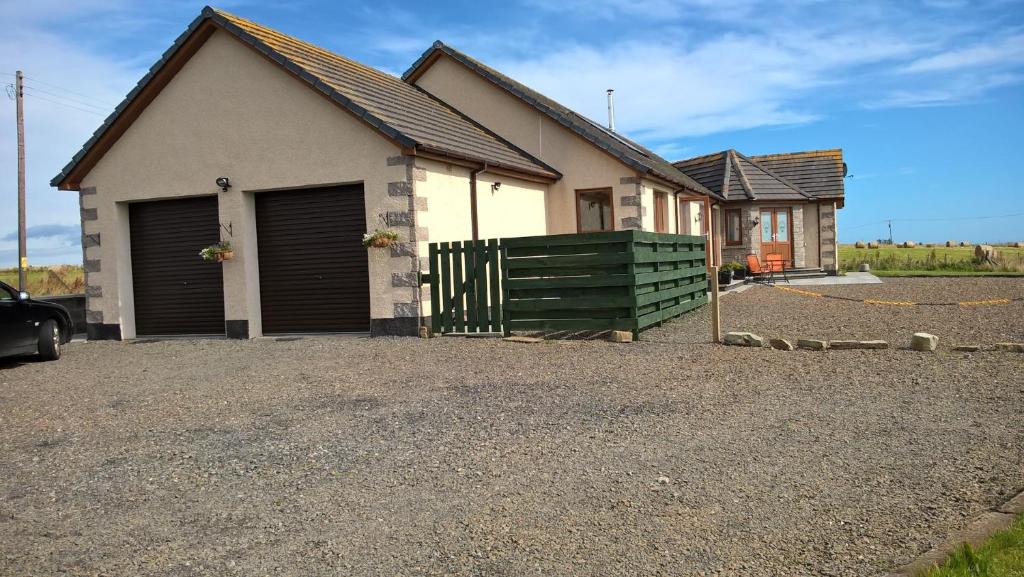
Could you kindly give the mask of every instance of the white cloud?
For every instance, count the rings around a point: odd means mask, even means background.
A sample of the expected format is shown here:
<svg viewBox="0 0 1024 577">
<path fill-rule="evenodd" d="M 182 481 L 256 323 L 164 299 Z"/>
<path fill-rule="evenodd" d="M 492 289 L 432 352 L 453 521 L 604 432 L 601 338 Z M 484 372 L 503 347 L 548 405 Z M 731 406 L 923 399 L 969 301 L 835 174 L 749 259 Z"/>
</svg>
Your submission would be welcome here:
<svg viewBox="0 0 1024 577">
<path fill-rule="evenodd" d="M 54 225 L 79 226 L 77 193 L 52 189 L 48 183 L 72 157 L 143 74 L 143 70 L 106 55 L 95 54 L 67 37 L 49 33 L 41 22 L 45 20 L 47 11 L 57 9 L 52 2 L 6 4 L 1 13 L 5 19 L 12 14 L 20 18 L 0 40 L 0 84 L 14 83 L 13 70 L 22 69 L 26 77 L 25 106 L 27 197 L 27 219 L 29 226 Z M 0 107 L 0 182 L 0 207 L 15 207 L 16 201 L 15 106 L 2 95 L 7 105 Z M 81 261 L 81 247 L 61 237 L 29 239 L 29 257 L 33 264 Z M 0 212 L 0 236 L 6 236 L 17 227 L 17 210 L 6 208 Z M 16 266 L 16 242 L 0 242 L 0 266 Z M 106 10 L 110 2 L 95 2 L 91 9 Z"/>
<path fill-rule="evenodd" d="M 901 69 L 907 73 L 940 72 L 997 65 L 1008 65 L 1024 63 L 1024 34 L 1018 34 L 1003 38 L 994 38 L 968 47 L 950 50 L 934 55 L 918 59 Z"/>
</svg>

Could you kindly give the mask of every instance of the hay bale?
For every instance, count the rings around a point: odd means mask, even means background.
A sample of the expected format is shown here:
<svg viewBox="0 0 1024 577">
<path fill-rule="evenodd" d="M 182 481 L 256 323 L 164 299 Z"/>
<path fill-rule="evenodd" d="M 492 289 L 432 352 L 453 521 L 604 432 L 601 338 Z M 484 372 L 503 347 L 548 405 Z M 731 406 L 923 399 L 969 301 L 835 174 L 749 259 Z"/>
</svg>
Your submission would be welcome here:
<svg viewBox="0 0 1024 577">
<path fill-rule="evenodd" d="M 956 247 L 958 244 L 958 242 L 954 240 L 948 240 L 944 243 L 946 247 Z"/>
<path fill-rule="evenodd" d="M 1011 245 L 1015 248 L 1020 248 L 1024 247 L 1024 243 L 1017 241 L 1019 242 L 1015 242 Z"/>
<path fill-rule="evenodd" d="M 913 248 L 917 246 L 917 243 L 913 241 L 906 241 L 900 245 L 903 248 Z"/>
<path fill-rule="evenodd" d="M 998 253 L 993 246 L 981 244 L 976 246 L 974 251 L 976 260 L 980 262 L 994 264 L 998 263 Z"/>
<path fill-rule="evenodd" d="M 855 245 L 855 248 L 861 249 L 865 248 L 866 244 L 862 241 L 856 241 L 854 247 Z"/>
<path fill-rule="evenodd" d="M 867 247 L 875 249 L 880 248 L 880 243 L 876 241 L 869 241 Z"/>
<path fill-rule="evenodd" d="M 973 244 L 967 241 L 961 241 L 959 244 L 960 247 L 969 247 Z"/>
</svg>

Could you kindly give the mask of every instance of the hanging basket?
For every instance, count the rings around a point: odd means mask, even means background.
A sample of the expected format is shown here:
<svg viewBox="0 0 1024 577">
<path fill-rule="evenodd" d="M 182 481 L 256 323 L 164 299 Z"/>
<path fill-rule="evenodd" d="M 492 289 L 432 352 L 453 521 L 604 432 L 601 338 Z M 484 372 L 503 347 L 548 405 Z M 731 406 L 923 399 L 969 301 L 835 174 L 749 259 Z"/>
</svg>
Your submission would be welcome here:
<svg viewBox="0 0 1024 577">
<path fill-rule="evenodd" d="M 222 262 L 232 260 L 234 257 L 234 250 L 226 250 L 216 253 L 215 260 L 217 262 Z"/>
<path fill-rule="evenodd" d="M 382 230 L 378 229 L 371 233 L 364 234 L 363 239 L 363 246 L 370 248 L 386 248 L 392 246 L 399 238 L 398 234 L 389 230 Z"/>
</svg>

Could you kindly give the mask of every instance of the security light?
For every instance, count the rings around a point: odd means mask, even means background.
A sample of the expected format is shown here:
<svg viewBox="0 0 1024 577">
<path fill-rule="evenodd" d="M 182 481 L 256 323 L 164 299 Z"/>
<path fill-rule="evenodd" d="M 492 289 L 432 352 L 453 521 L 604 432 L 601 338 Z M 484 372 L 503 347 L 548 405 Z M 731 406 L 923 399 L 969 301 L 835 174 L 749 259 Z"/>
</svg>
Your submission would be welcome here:
<svg viewBox="0 0 1024 577">
<path fill-rule="evenodd" d="M 500 188 L 502 183 L 499 181 L 497 181 L 492 184 L 491 189 L 492 187 L 492 192 L 497 192 Z"/>
<path fill-rule="evenodd" d="M 220 187 L 223 192 L 227 192 L 231 186 L 230 181 L 228 177 L 218 177 L 215 182 L 218 187 Z"/>
</svg>

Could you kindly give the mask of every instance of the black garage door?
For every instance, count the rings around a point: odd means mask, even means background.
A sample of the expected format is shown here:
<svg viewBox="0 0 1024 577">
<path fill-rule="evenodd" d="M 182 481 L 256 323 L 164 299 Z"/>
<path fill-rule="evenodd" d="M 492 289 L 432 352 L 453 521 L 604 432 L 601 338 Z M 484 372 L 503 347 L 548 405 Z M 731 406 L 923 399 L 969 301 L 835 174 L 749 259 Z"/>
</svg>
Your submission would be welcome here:
<svg viewBox="0 0 1024 577">
<path fill-rule="evenodd" d="M 312 189 L 261 193 L 256 195 L 255 205 L 259 255 L 260 288 L 263 332 L 268 334 L 302 332 L 364 332 L 369 330 L 369 289 L 367 249 L 362 246 L 362 236 L 366 229 L 363 187 L 359 184 Z"/>
<path fill-rule="evenodd" d="M 206 334 L 225 334 L 222 265 L 203 261 L 199 255 L 200 249 L 218 242 L 220 229 L 216 196 L 137 203 L 129 205 L 131 253 L 135 311 L 136 333 L 141 335 Z"/>
</svg>

